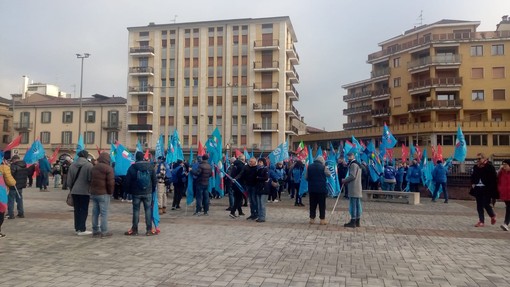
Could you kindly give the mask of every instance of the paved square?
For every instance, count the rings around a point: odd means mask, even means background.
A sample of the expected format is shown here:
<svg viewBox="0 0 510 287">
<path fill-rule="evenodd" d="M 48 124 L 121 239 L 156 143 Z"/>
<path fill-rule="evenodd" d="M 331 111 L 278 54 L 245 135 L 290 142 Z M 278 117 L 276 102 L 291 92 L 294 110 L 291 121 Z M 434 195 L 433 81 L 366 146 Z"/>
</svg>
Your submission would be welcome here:
<svg viewBox="0 0 510 287">
<path fill-rule="evenodd" d="M 308 225 L 308 198 L 303 199 L 306 207 L 295 207 L 288 197 L 277 203 L 267 203 L 267 223 L 258 223 L 241 218 L 230 219 L 226 210 L 228 199 L 211 200 L 210 216 L 192 217 L 193 210 L 168 211 L 161 219 L 161 234 L 153 237 L 140 236 L 130 237 L 122 235 L 131 225 L 131 204 L 113 200 L 110 209 L 110 228 L 114 235 L 107 239 L 97 239 L 90 236 L 75 236 L 73 228 L 73 212 L 65 203 L 67 191 L 51 189 L 49 193 L 27 188 L 24 193 L 26 215 L 24 219 L 5 220 L 3 230 L 8 236 L 0 241 L 0 286 L 247 286 L 503 286 L 510 286 L 510 232 L 504 232 L 499 227 L 504 215 L 504 204 L 497 203 L 498 224 L 481 228 L 472 227 L 478 221 L 474 202 L 452 201 L 448 204 L 434 203 L 422 197 L 422 204 L 415 206 L 400 204 L 365 202 L 361 229 L 348 229 L 341 226 L 348 220 L 347 201 L 342 199 L 328 226 Z M 335 200 L 328 199 L 328 218 Z M 91 229 L 91 217 L 89 213 L 87 228 Z M 145 228 L 142 218 L 140 228 Z"/>
</svg>

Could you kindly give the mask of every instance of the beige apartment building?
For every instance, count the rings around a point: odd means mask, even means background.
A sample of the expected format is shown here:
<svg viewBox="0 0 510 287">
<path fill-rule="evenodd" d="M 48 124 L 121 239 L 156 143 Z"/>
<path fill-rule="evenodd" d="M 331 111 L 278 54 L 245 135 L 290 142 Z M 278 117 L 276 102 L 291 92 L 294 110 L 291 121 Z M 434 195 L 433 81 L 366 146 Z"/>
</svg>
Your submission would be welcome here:
<svg viewBox="0 0 510 287">
<path fill-rule="evenodd" d="M 64 98 L 34 93 L 21 100 L 21 95 L 13 95 L 16 100 L 12 108 L 14 116 L 13 124 L 14 136 L 22 135 L 21 143 L 14 152 L 23 155 L 35 139 L 39 138 L 48 156 L 52 154 L 56 148 L 60 146 L 59 155 L 68 154 L 74 156 L 79 136 L 79 128 L 82 131 L 85 147 L 92 155 L 97 156 L 97 146 L 102 150 L 110 151 L 110 144 L 118 140 L 125 143 L 126 137 L 125 121 L 126 117 L 126 99 L 119 97 L 109 97 L 96 94 L 82 99 L 81 112 L 81 127 L 79 123 L 80 107 L 80 98 Z"/>
<path fill-rule="evenodd" d="M 7 99 L 0 97 L 0 122 L 2 126 L 0 130 L 0 150 L 4 150 L 4 149 L 12 139 L 12 131 L 13 133 L 12 124 L 12 112 L 10 108 L 11 104 L 12 104 L 12 100 Z"/>
<path fill-rule="evenodd" d="M 371 78 L 343 85 L 347 92 L 343 99 L 348 106 L 342 113 L 348 118 L 343 131 L 324 134 L 306 135 L 298 138 L 310 143 L 318 143 L 324 148 L 327 142 L 332 141 L 337 145 L 340 139 L 348 139 L 353 135 L 359 139 L 380 139 L 385 122 L 399 142 L 399 148 L 395 148 L 395 155 L 400 156 L 401 144 L 417 144 L 422 148 L 427 147 L 430 156 L 430 145 L 442 144 L 445 156 L 453 155 L 457 126 L 461 125 L 468 145 L 468 158 L 475 159 L 477 152 L 484 152 L 493 158 L 510 157 L 510 83 L 509 79 L 510 63 L 510 20 L 506 15 L 493 31 L 476 31 L 481 22 L 475 21 L 442 20 L 432 24 L 420 26 L 404 32 L 403 34 L 379 43 L 381 50 L 368 55 L 368 63 L 372 65 Z"/>
<path fill-rule="evenodd" d="M 255 19 L 239 19 L 188 23 L 160 24 L 151 23 L 147 26 L 129 28 L 129 49 L 127 139 L 128 146 L 134 146 L 138 140 L 153 149 L 160 134 L 164 135 L 166 140 L 177 128 L 184 150 L 196 149 L 199 141 L 205 143 L 216 127 L 220 129 L 224 144 L 234 148 L 246 147 L 250 149 L 268 151 L 290 138 L 304 132 L 305 125 L 293 102 L 300 100 L 295 85 L 299 83 L 299 76 L 295 67 L 300 62 L 294 44 L 298 40 L 289 17 L 275 17 Z"/>
</svg>

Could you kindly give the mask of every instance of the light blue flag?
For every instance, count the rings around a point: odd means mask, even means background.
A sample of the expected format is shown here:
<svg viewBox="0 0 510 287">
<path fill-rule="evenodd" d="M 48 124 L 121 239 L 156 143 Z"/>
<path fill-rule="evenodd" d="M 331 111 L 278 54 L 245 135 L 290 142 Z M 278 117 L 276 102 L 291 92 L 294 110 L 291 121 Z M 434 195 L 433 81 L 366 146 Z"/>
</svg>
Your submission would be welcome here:
<svg viewBox="0 0 510 287">
<path fill-rule="evenodd" d="M 317 158 L 319 156 L 323 156 L 323 152 L 321 146 L 319 146 L 317 150 L 316 156 L 313 158 Z"/>
<path fill-rule="evenodd" d="M 168 141 L 166 157 L 166 162 L 167 164 L 171 164 L 176 161 L 175 158 L 175 151 L 172 139 L 172 136 L 169 136 Z"/>
<path fill-rule="evenodd" d="M 465 160 L 467 153 L 467 146 L 465 138 L 461 129 L 460 125 L 459 124 L 457 131 L 457 135 L 454 153 L 453 158 L 457 161 L 461 162 L 465 161 Z"/>
<path fill-rule="evenodd" d="M 244 155 L 247 162 L 251 157 L 251 156 L 248 152 L 246 148 L 244 150 Z"/>
<path fill-rule="evenodd" d="M 351 150 L 351 152 L 354 152 L 356 161 L 360 163 L 361 163 L 361 155 L 363 152 L 363 148 L 362 146 L 356 138 L 352 135 L 351 138 L 353 146 L 354 144 L 353 149 L 354 151 Z"/>
<path fill-rule="evenodd" d="M 268 155 L 268 157 L 272 165 L 276 164 L 277 162 L 281 162 L 287 159 L 288 159 L 288 142 L 285 142 L 281 144 L 274 150 Z"/>
<path fill-rule="evenodd" d="M 77 145 L 76 150 L 76 156 L 75 154 L 74 160 L 77 160 L 78 158 L 78 153 L 83 150 L 84 150 L 84 143 L 83 136 L 80 134 L 79 136 Z"/>
<path fill-rule="evenodd" d="M 156 144 L 155 151 L 155 158 L 157 159 L 164 156 L 164 140 L 163 135 L 160 135 Z"/>
<path fill-rule="evenodd" d="M 157 230 L 159 229 L 158 226 L 159 226 L 160 218 L 158 204 L 158 200 L 157 189 L 156 187 L 156 191 L 152 192 L 152 220 L 154 224 L 154 228 Z"/>
<path fill-rule="evenodd" d="M 45 156 L 45 152 L 44 148 L 39 140 L 35 140 L 25 155 L 23 160 L 28 164 L 32 164 L 36 162 Z"/>
<path fill-rule="evenodd" d="M 112 143 L 111 144 L 110 155 L 110 159 L 111 163 L 115 163 L 115 156 L 117 147 Z"/>
<path fill-rule="evenodd" d="M 331 174 L 331 176 L 327 177 L 327 186 L 329 195 L 333 197 L 337 197 L 340 193 L 341 188 L 339 182 L 336 166 L 336 157 L 334 156 L 328 156 L 328 158 L 326 161 L 326 165 Z"/>
<path fill-rule="evenodd" d="M 384 145 L 385 149 L 389 149 L 394 148 L 397 143 L 397 141 L 395 137 L 394 137 L 385 123 L 384 125 L 382 137 L 382 145 Z"/>
<path fill-rule="evenodd" d="M 212 139 L 215 143 L 216 147 L 216 152 L 214 158 L 209 159 L 214 163 L 213 167 L 214 167 L 215 174 L 214 184 L 215 190 L 219 193 L 220 197 L 224 197 L 223 174 L 223 164 L 221 158 L 223 153 L 222 148 L 222 137 L 220 132 L 218 128 L 216 127 L 212 134 Z"/>
<path fill-rule="evenodd" d="M 116 162 L 114 170 L 114 174 L 117 176 L 124 176 L 126 175 L 129 168 L 135 161 L 133 156 L 123 145 L 119 144 L 117 147 L 115 157 L 115 162 Z"/>
<path fill-rule="evenodd" d="M 410 161 L 414 160 L 415 158 L 416 150 L 414 145 L 412 144 L 410 144 Z"/>
<path fill-rule="evenodd" d="M 143 152 L 143 148 L 139 140 L 137 140 L 136 150 L 135 153 L 136 155 L 136 152 Z"/>
<path fill-rule="evenodd" d="M 194 199 L 193 184 L 193 177 L 192 172 L 189 172 L 188 175 L 188 182 L 186 194 L 186 203 L 188 206 L 191 205 Z M 193 151 L 191 148 L 190 152 L 189 161 L 190 166 L 192 165 L 193 157 Z"/>
<path fill-rule="evenodd" d="M 182 148 L 179 137 L 177 129 L 175 129 L 173 134 L 171 138 L 173 147 L 174 149 L 174 155 L 173 160 L 175 161 L 180 160 L 184 160 L 184 157 Z"/>
<path fill-rule="evenodd" d="M 304 175 L 306 174 L 308 164 L 307 166 L 306 164 L 303 170 L 303 175 L 302 173 L 301 177 L 299 192 L 299 196 L 302 197 L 307 191 L 308 193 L 308 182 Z M 311 152 L 308 153 L 311 154 Z"/>
</svg>

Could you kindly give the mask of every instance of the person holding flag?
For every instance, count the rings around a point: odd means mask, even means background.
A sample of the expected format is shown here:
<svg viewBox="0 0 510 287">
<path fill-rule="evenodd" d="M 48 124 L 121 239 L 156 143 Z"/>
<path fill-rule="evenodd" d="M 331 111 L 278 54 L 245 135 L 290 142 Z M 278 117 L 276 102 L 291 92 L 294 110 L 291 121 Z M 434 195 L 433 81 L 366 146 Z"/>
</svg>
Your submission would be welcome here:
<svg viewBox="0 0 510 287">
<path fill-rule="evenodd" d="M 6 160 L 4 158 L 0 167 L 0 238 L 4 238 L 6 235 L 1 232 L 1 228 L 4 221 L 5 215 L 6 210 L 7 212 L 7 200 L 8 194 L 10 187 L 13 187 L 17 184 L 11 173 L 11 170 Z M 2 159 L 3 157 L 3 152 L 0 151 Z"/>
<path fill-rule="evenodd" d="M 11 159 L 11 163 L 10 167 L 11 173 L 16 182 L 15 186 L 10 187 L 8 202 L 8 219 L 14 219 L 14 201 L 17 205 L 17 217 L 24 218 L 23 197 L 23 189 L 27 186 L 28 170 L 26 164 L 18 155 L 14 155 Z"/>
<path fill-rule="evenodd" d="M 416 159 L 413 159 L 411 165 L 408 169 L 406 177 L 407 183 L 408 181 L 409 189 L 407 189 L 411 192 L 419 192 L 419 188 L 421 181 L 421 169 Z"/>
<path fill-rule="evenodd" d="M 250 215 L 246 220 L 256 220 L 258 217 L 256 186 L 257 159 L 255 157 L 251 157 L 248 164 L 244 166 L 240 173 L 234 178 L 237 181 L 241 181 L 244 185 L 244 187 L 248 194 L 248 198 L 250 206 Z"/>
<path fill-rule="evenodd" d="M 243 201 L 244 196 L 241 183 L 237 182 L 234 182 L 235 178 L 240 174 L 246 164 L 245 161 L 245 157 L 243 153 L 232 163 L 229 175 L 231 178 L 232 186 L 231 190 L 233 194 L 234 198 L 234 202 L 233 206 L 230 211 L 230 217 L 235 218 L 239 216 L 245 216 L 242 209 Z M 236 211 L 239 212 L 236 217 Z"/>
<path fill-rule="evenodd" d="M 349 170 L 346 178 L 342 179 L 342 184 L 349 186 L 350 193 L 349 204 L 349 210 L 351 218 L 350 222 L 344 224 L 344 227 L 352 227 L 350 228 L 360 227 L 360 222 L 362 211 L 361 201 L 362 195 L 362 182 L 361 184 L 362 170 L 360 164 L 356 161 L 354 153 L 350 152 L 347 154 L 349 162 L 348 165 Z"/>
<path fill-rule="evenodd" d="M 203 215 L 207 216 L 209 208 L 209 191 L 208 193 L 209 180 L 213 175 L 212 166 L 208 162 L 209 158 L 210 157 L 206 154 L 202 156 L 202 161 L 196 170 L 192 170 L 192 172 L 197 178 L 196 209 L 193 215 L 200 216 L 203 208 Z"/>
<path fill-rule="evenodd" d="M 477 153 L 477 159 L 478 163 L 473 167 L 473 171 L 471 177 L 471 187 L 470 195 L 474 196 L 476 200 L 478 214 L 479 216 L 479 220 L 475 227 L 484 227 L 484 210 L 487 212 L 491 219 L 491 223 L 492 225 L 496 224 L 496 214 L 493 208 L 490 204 L 492 198 L 496 198 L 497 188 L 497 174 L 495 168 L 491 162 L 487 159 L 483 153 Z"/>
</svg>

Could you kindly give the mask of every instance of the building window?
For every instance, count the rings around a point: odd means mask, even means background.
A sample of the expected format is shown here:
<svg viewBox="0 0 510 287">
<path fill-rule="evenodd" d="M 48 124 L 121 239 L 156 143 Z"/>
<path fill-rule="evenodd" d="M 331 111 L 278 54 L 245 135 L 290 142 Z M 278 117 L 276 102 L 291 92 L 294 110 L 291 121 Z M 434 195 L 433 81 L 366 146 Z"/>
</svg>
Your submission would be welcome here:
<svg viewBox="0 0 510 287">
<path fill-rule="evenodd" d="M 492 116 L 492 121 L 501 122 L 503 118 L 503 117 L 502 113 L 494 113 L 493 111 Z"/>
<path fill-rule="evenodd" d="M 472 78 L 475 79 L 482 79 L 483 77 L 484 72 L 483 68 L 472 68 L 471 75 Z"/>
<path fill-rule="evenodd" d="M 184 135 L 183 138 L 183 146 L 188 146 L 189 144 L 189 137 L 188 135 Z"/>
<path fill-rule="evenodd" d="M 189 116 L 184 116 L 184 123 L 185 125 L 189 125 Z"/>
<path fill-rule="evenodd" d="M 192 102 L 192 106 L 198 106 L 198 97 L 193 97 Z"/>
<path fill-rule="evenodd" d="M 393 86 L 396 87 L 400 87 L 401 83 L 401 79 L 399 76 L 398 78 L 394 78 L 393 82 Z"/>
<path fill-rule="evenodd" d="M 241 135 L 241 145 L 246 145 L 247 143 L 247 136 L 245 135 Z"/>
<path fill-rule="evenodd" d="M 166 104 L 166 98 L 165 97 L 161 97 L 160 100 L 160 102 L 161 106 L 165 106 Z"/>
<path fill-rule="evenodd" d="M 175 98 L 171 97 L 170 99 L 169 97 L 169 106 L 172 107 L 175 105 Z"/>
<path fill-rule="evenodd" d="M 483 46 L 481 45 L 477 45 L 475 46 L 471 46 L 471 56 L 483 56 Z"/>
<path fill-rule="evenodd" d="M 475 101 L 483 101 L 484 99 L 484 91 L 482 90 L 476 90 L 472 91 L 472 100 Z"/>
<path fill-rule="evenodd" d="M 194 59 L 193 57 L 193 66 L 194 68 L 198 68 L 199 66 L 199 58 L 195 57 Z"/>
<path fill-rule="evenodd" d="M 110 131 L 112 132 L 107 132 L 107 144 L 115 144 L 115 143 L 118 139 L 118 132 L 114 131 Z"/>
<path fill-rule="evenodd" d="M 87 144 L 94 144 L 95 138 L 95 132 L 93 131 L 88 131 L 84 132 L 84 143 Z"/>
<path fill-rule="evenodd" d="M 142 31 L 144 32 L 139 32 L 139 37 L 148 37 L 149 36 L 149 32 L 147 31 Z"/>
<path fill-rule="evenodd" d="M 213 124 L 213 120 L 214 120 L 213 116 L 208 116 L 208 124 L 211 125 Z"/>
<path fill-rule="evenodd" d="M 233 116 L 232 119 L 232 125 L 237 125 L 238 123 L 238 116 Z"/>
<path fill-rule="evenodd" d="M 505 68 L 503 67 L 493 67 L 492 70 L 493 74 L 493 78 L 496 79 L 500 79 L 505 78 Z"/>
<path fill-rule="evenodd" d="M 192 145 L 196 145 L 198 142 L 198 137 L 196 135 L 192 135 Z"/>
<path fill-rule="evenodd" d="M 189 87 L 190 85 L 190 78 L 184 78 L 185 82 L 185 87 Z"/>
<path fill-rule="evenodd" d="M 246 105 L 247 103 L 247 96 L 243 95 L 242 97 L 241 95 L 241 105 Z"/>
<path fill-rule="evenodd" d="M 238 105 L 238 96 L 232 96 L 232 105 Z"/>
<path fill-rule="evenodd" d="M 216 116 L 216 126 L 221 126 L 222 124 L 222 116 Z"/>
<path fill-rule="evenodd" d="M 394 58 L 393 61 L 393 67 L 395 68 L 400 67 L 400 58 Z"/>
<path fill-rule="evenodd" d="M 10 141 L 9 135 L 3 135 L 2 138 L 2 143 L 9 143 Z"/>
<path fill-rule="evenodd" d="M 510 144 L 510 135 L 499 135 L 495 134 L 494 136 L 493 134 L 493 145 L 496 146 L 509 146 Z"/>
<path fill-rule="evenodd" d="M 214 104 L 214 97 L 213 96 L 209 96 L 208 99 L 208 105 L 211 106 Z"/>
<path fill-rule="evenodd" d="M 170 126 L 174 126 L 174 116 L 169 116 L 168 119 L 168 125 Z"/>
<path fill-rule="evenodd" d="M 42 144 L 49 144 L 50 142 L 50 132 L 44 131 L 40 133 L 40 140 Z"/>
<path fill-rule="evenodd" d="M 10 127 L 9 119 L 4 119 L 3 122 L 3 132 L 9 132 L 9 125 Z"/>
<path fill-rule="evenodd" d="M 236 135 L 232 135 L 232 145 L 238 145 L 238 136 Z"/>
<path fill-rule="evenodd" d="M 440 144 L 444 146 L 449 145 L 454 145 L 454 135 L 437 135 L 437 144 Z"/>
<path fill-rule="evenodd" d="M 51 112 L 47 111 L 41 113 L 41 123 L 51 123 Z"/>
<path fill-rule="evenodd" d="M 476 134 L 474 135 L 465 135 L 466 143 L 469 147 L 470 145 L 477 146 L 487 146 L 487 135 L 482 135 Z"/>
<path fill-rule="evenodd" d="M 175 87 L 175 78 L 170 78 L 169 81 L 170 86 L 169 84 L 170 87 Z"/>
<path fill-rule="evenodd" d="M 193 85 L 194 87 L 198 87 L 198 77 L 194 77 L 193 80 Z"/>
<path fill-rule="evenodd" d="M 72 132 L 70 131 L 62 131 L 62 138 L 61 143 L 64 144 L 70 144 L 74 143 L 72 141 Z"/>
<path fill-rule="evenodd" d="M 28 144 L 29 142 L 29 133 L 27 132 L 22 132 L 18 133 L 22 136 L 21 138 L 21 142 L 19 143 L 24 144 Z"/>
<path fill-rule="evenodd" d="M 503 102 L 505 99 L 505 90 L 503 89 L 496 89 L 498 90 L 493 90 L 493 100 L 498 101 L 502 100 Z"/>
<path fill-rule="evenodd" d="M 62 121 L 64 123 L 72 123 L 73 121 L 73 112 L 71 111 L 65 111 L 63 112 Z"/>
<path fill-rule="evenodd" d="M 247 116 L 241 116 L 241 124 L 246 125 L 247 123 Z"/>
<path fill-rule="evenodd" d="M 492 45 L 492 55 L 504 55 L 504 45 L 502 44 L 498 44 L 496 45 Z"/>
<path fill-rule="evenodd" d="M 401 107 L 401 97 L 396 97 L 398 98 L 394 98 L 394 107 Z"/>
<path fill-rule="evenodd" d="M 164 126 L 165 125 L 165 121 L 166 117 L 165 116 L 161 116 L 160 119 L 160 126 Z"/>
<path fill-rule="evenodd" d="M 85 123 L 95 123 L 95 111 L 86 111 L 85 114 Z"/>
<path fill-rule="evenodd" d="M 196 116 L 192 116 L 192 123 L 193 125 L 197 125 L 198 123 L 198 117 Z"/>
</svg>

